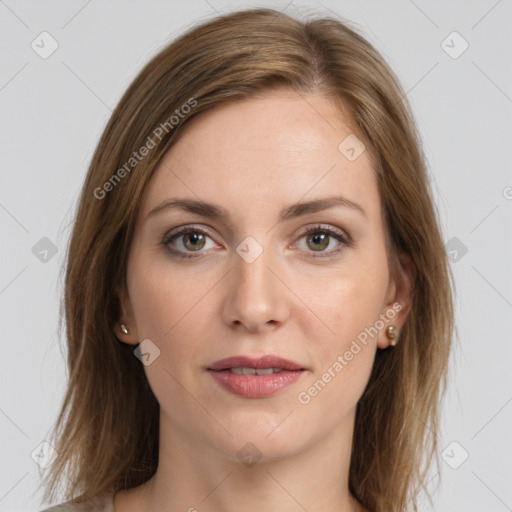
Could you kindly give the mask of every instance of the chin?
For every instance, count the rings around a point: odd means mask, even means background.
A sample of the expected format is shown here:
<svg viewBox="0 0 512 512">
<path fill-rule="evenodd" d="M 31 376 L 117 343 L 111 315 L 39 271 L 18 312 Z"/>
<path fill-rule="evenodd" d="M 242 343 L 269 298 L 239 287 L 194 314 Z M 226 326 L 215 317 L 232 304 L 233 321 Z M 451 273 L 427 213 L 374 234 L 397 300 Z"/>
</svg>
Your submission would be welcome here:
<svg viewBox="0 0 512 512">
<path fill-rule="evenodd" d="M 284 460 L 300 453 L 313 441 L 314 436 L 310 434 L 308 430 L 302 422 L 290 421 L 285 417 L 291 412 L 289 408 L 283 412 L 245 413 L 237 412 L 235 417 L 224 416 L 223 425 L 233 437 L 225 433 L 210 440 L 211 446 L 231 461 L 245 463 L 245 459 L 256 460 L 263 463 Z"/>
</svg>

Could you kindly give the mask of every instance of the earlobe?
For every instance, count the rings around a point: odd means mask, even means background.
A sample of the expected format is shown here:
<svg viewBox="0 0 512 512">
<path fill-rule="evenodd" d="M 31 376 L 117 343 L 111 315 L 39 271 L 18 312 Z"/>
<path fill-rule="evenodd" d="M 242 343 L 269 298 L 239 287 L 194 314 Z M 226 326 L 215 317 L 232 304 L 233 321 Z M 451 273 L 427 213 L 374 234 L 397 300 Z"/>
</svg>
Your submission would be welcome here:
<svg viewBox="0 0 512 512">
<path fill-rule="evenodd" d="M 394 346 L 398 343 L 399 335 L 399 330 L 395 325 L 391 325 L 387 327 L 386 331 L 386 335 L 389 340 L 391 345 Z"/>
<path fill-rule="evenodd" d="M 117 299 L 118 297 L 121 313 L 121 317 L 116 322 L 114 326 L 114 331 L 117 338 L 124 343 L 133 344 L 137 344 L 138 340 L 135 322 L 130 300 L 125 290 L 120 290 L 116 293 Z"/>
<path fill-rule="evenodd" d="M 387 321 L 386 325 L 378 337 L 378 347 L 384 349 L 388 347 L 397 345 L 400 341 L 400 333 L 412 307 L 413 293 L 416 276 L 416 267 L 410 255 L 405 253 L 401 253 L 395 267 L 394 277 L 391 281 L 387 297 L 386 306 L 383 313 Z"/>
<path fill-rule="evenodd" d="M 130 329 L 126 325 L 123 321 L 115 323 L 114 331 L 116 336 L 119 341 L 130 344 L 137 344 L 138 342 L 137 337 L 133 335 Z"/>
</svg>

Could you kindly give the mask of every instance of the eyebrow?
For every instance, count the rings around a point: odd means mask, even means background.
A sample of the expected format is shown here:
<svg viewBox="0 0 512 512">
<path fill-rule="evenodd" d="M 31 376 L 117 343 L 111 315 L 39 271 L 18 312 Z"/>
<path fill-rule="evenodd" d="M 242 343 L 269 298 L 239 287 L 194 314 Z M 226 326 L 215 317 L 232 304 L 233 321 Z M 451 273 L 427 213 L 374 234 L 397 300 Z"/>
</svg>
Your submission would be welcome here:
<svg viewBox="0 0 512 512">
<path fill-rule="evenodd" d="M 195 199 L 175 197 L 167 199 L 152 209 L 147 215 L 147 219 L 162 211 L 170 209 L 180 209 L 216 220 L 220 221 L 230 226 L 232 225 L 228 211 L 221 206 Z M 308 214 L 317 212 L 336 207 L 343 207 L 351 209 L 358 212 L 368 219 L 366 212 L 359 204 L 344 197 L 337 195 L 293 204 L 286 207 L 280 212 L 279 223 Z"/>
</svg>

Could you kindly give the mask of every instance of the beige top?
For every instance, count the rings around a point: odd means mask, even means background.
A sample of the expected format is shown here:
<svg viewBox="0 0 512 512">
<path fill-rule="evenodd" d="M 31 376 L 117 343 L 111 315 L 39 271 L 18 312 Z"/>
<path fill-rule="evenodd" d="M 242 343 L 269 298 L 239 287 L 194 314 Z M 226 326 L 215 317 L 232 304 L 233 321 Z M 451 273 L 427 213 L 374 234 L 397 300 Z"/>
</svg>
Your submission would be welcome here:
<svg viewBox="0 0 512 512">
<path fill-rule="evenodd" d="M 56 505 L 52 506 L 39 512 L 115 512 L 114 507 L 114 492 L 106 492 L 89 499 L 87 498 L 79 503 L 73 503 L 69 501 Z"/>
</svg>

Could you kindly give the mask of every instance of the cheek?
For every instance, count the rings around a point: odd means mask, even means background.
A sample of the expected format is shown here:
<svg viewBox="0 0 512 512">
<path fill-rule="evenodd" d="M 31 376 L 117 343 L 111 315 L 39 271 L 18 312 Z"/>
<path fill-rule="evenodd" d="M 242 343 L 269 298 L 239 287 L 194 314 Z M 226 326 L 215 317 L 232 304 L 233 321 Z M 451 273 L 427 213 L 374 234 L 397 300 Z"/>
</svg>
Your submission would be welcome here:
<svg viewBox="0 0 512 512">
<path fill-rule="evenodd" d="M 318 320 L 312 320 L 307 326 L 303 325 L 303 329 L 309 332 L 308 339 L 313 340 L 312 349 L 312 357 L 316 362 L 315 371 L 301 386 L 297 400 L 308 411 L 307 420 L 315 424 L 318 418 L 322 418 L 319 428 L 328 429 L 340 422 L 355 406 L 362 395 L 369 379 L 375 358 L 377 338 L 375 331 L 371 329 L 379 318 L 386 282 L 378 273 L 360 274 L 356 272 L 325 284 L 323 300 L 315 300 L 311 308 L 329 328 L 325 336 L 318 336 Z"/>
<path fill-rule="evenodd" d="M 375 327 L 381 313 L 388 281 L 387 260 L 383 252 L 382 258 L 368 257 L 360 255 L 346 269 L 321 279 L 317 283 L 321 293 L 309 294 L 310 300 L 308 304 L 317 317 L 321 319 L 328 329 L 322 329 L 325 335 L 319 335 L 319 321 L 305 311 L 301 318 L 312 318 L 301 326 L 308 335 L 308 339 L 315 341 L 312 351 L 312 356 L 316 362 L 315 374 L 310 377 L 301 388 L 303 394 L 301 403 L 309 402 L 310 413 L 318 408 L 317 413 L 321 415 L 321 409 L 326 408 L 332 412 L 332 421 L 335 422 L 356 404 L 364 391 L 371 373 L 375 357 L 378 331 Z"/>
<path fill-rule="evenodd" d="M 302 288 L 302 296 L 308 297 L 307 304 L 316 317 L 322 320 L 326 327 L 326 347 L 334 348 L 340 350 L 363 330 L 373 325 L 381 313 L 387 289 L 388 280 L 387 263 L 386 259 L 358 257 L 353 260 L 359 260 L 338 271 L 328 273 L 315 279 L 315 293 L 311 293 L 311 283 L 302 276 L 298 277 L 303 281 L 296 286 Z M 313 318 L 309 315 L 301 315 L 302 318 Z"/>
<path fill-rule="evenodd" d="M 214 315 L 211 298 L 218 279 L 206 272 L 198 272 L 192 267 L 174 265 L 170 262 L 156 263 L 133 258 L 133 279 L 128 283 L 133 306 L 139 340 L 149 338 L 159 347 L 169 364 L 183 356 L 190 355 L 200 340 L 204 340 L 211 326 Z"/>
<path fill-rule="evenodd" d="M 356 337 L 367 328 L 375 324 L 381 312 L 386 284 L 382 278 L 373 279 L 367 275 L 355 277 L 338 285 L 333 287 L 331 294 L 332 302 L 330 320 L 333 325 L 332 329 L 335 331 L 338 338 L 345 341 Z"/>
</svg>

